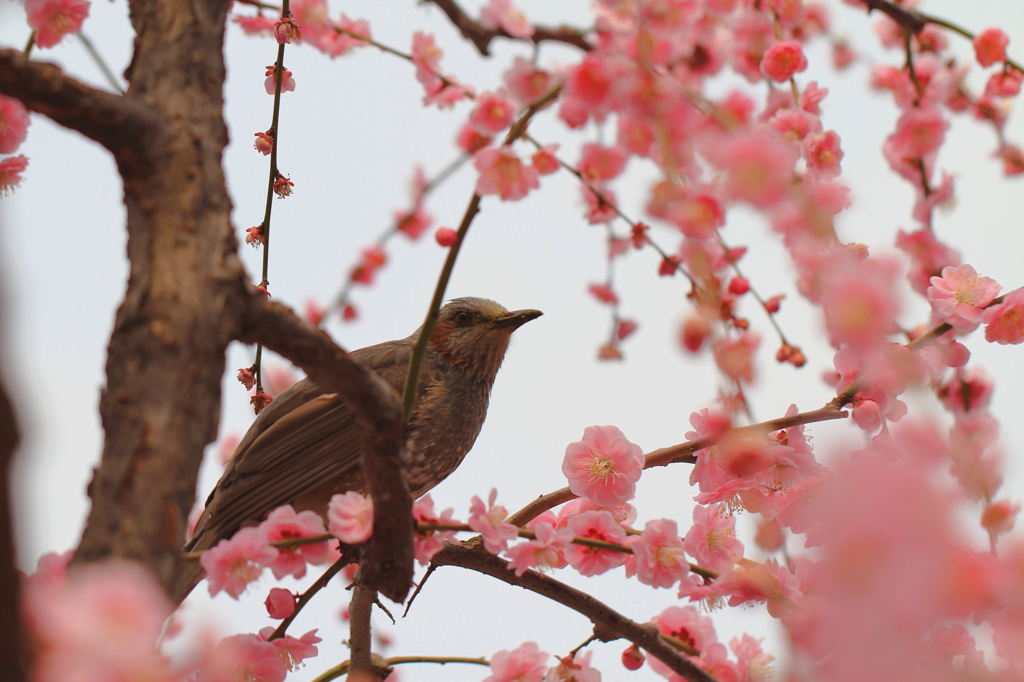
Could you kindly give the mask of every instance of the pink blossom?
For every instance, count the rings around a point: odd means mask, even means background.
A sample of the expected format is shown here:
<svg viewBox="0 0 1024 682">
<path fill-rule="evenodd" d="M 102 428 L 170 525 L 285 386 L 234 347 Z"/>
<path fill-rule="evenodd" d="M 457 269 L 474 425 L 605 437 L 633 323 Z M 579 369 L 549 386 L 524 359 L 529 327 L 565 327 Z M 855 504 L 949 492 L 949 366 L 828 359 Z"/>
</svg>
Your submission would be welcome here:
<svg viewBox="0 0 1024 682">
<path fill-rule="evenodd" d="M 544 682 L 601 682 L 601 673 L 590 666 L 592 651 L 587 650 L 578 653 L 574 656 L 557 657 L 558 664 L 550 668 L 544 678 Z"/>
<path fill-rule="evenodd" d="M 440 62 L 443 53 L 436 45 L 433 35 L 418 31 L 413 34 L 412 54 L 412 64 L 416 67 L 416 77 L 429 91 L 430 87 L 439 81 L 441 73 Z"/>
<path fill-rule="evenodd" d="M 844 155 L 840 145 L 839 137 L 835 131 L 830 130 L 823 133 L 815 133 L 808 136 L 804 141 L 804 152 L 808 167 L 818 172 L 824 177 L 836 177 L 840 172 L 840 163 Z"/>
<path fill-rule="evenodd" d="M 571 127 L 578 127 L 584 124 L 588 118 L 592 116 L 599 121 L 603 120 L 611 108 L 613 91 L 618 67 L 606 58 L 597 54 L 589 53 L 582 62 L 569 71 L 565 81 L 562 105 L 559 114 Z"/>
<path fill-rule="evenodd" d="M 718 641 L 711 619 L 702 615 L 692 606 L 670 606 L 651 619 L 661 634 L 675 638 L 698 652 Z M 663 663 L 655 657 L 651 656 L 648 660 L 652 669 L 665 677 L 674 678 L 672 671 Z"/>
<path fill-rule="evenodd" d="M 457 241 L 457 234 L 455 230 L 447 227 L 440 227 L 435 233 L 435 241 L 441 246 L 447 248 L 452 247 Z"/>
<path fill-rule="evenodd" d="M 371 284 L 374 278 L 376 270 L 386 264 L 387 260 L 387 254 L 381 246 L 377 245 L 373 245 L 362 250 L 362 259 L 352 270 L 349 276 L 352 281 L 367 285 Z"/>
<path fill-rule="evenodd" d="M 457 137 L 457 144 L 462 150 L 468 154 L 472 154 L 481 149 L 491 144 L 494 138 L 480 134 L 471 123 L 467 122 L 461 129 Z"/>
<path fill-rule="evenodd" d="M 634 496 L 636 483 L 639 479 L 644 465 L 643 453 L 641 448 L 627 440 L 620 430 L 613 426 L 590 426 L 585 429 L 583 439 L 567 446 L 561 472 L 568 477 L 570 490 L 576 495 L 585 496 L 597 505 L 610 506 L 625 502 Z"/>
<path fill-rule="evenodd" d="M 476 106 L 470 113 L 469 121 L 478 132 L 485 135 L 494 135 L 508 128 L 512 123 L 516 108 L 512 102 L 502 95 L 497 93 L 485 92 L 477 97 Z"/>
<path fill-rule="evenodd" d="M 373 530 L 373 503 L 371 498 L 353 491 L 342 494 L 337 494 L 331 497 L 328 509 L 328 516 L 329 532 L 343 543 L 352 545 L 364 542 L 371 537 Z"/>
<path fill-rule="evenodd" d="M 495 653 L 491 658 L 490 666 L 493 673 L 482 682 L 542 682 L 546 671 L 546 662 L 550 655 L 545 652 L 539 651 L 538 646 L 533 642 L 527 642 L 513 650 L 502 650 Z"/>
<path fill-rule="evenodd" d="M 777 82 L 784 82 L 789 80 L 795 73 L 805 71 L 809 63 L 803 53 L 800 43 L 796 41 L 775 42 L 764 54 L 760 64 L 760 72 L 771 80 Z"/>
<path fill-rule="evenodd" d="M 995 536 L 1006 533 L 1013 529 L 1016 515 L 1019 513 L 1021 506 L 1019 502 L 1013 502 L 1006 500 L 997 500 L 986 506 L 982 513 L 981 524 L 994 540 Z"/>
<path fill-rule="evenodd" d="M 911 159 L 920 159 L 938 149 L 944 141 L 945 133 L 950 126 L 936 106 L 929 108 L 913 108 L 905 111 L 897 122 L 896 131 L 886 140 L 886 147 L 891 149 L 897 157 Z"/>
<path fill-rule="evenodd" d="M 276 628 L 266 627 L 260 630 L 259 634 L 260 638 L 269 641 L 273 646 L 280 661 L 291 671 L 296 670 L 303 665 L 304 659 L 316 656 L 318 652 L 317 644 L 323 640 L 317 636 L 317 629 L 309 631 L 298 638 L 287 635 L 270 640 Z"/>
<path fill-rule="evenodd" d="M 907 233 L 901 230 L 897 234 L 896 243 L 897 247 L 909 256 L 912 262 L 910 272 L 908 276 L 914 289 L 924 295 L 929 287 L 931 277 L 940 274 L 941 270 L 948 265 L 957 265 L 960 261 L 960 254 L 950 247 L 942 242 L 938 241 L 933 231 L 928 229 L 921 229 L 912 233 Z"/>
<path fill-rule="evenodd" d="M 31 122 L 28 111 L 20 101 L 16 99 L 0 95 L 0 154 L 11 154 L 15 152 L 27 136 L 27 129 Z"/>
<path fill-rule="evenodd" d="M 991 278 L 979 276 L 972 266 L 966 264 L 957 266 L 947 266 L 943 268 L 941 277 L 932 277 L 930 281 L 932 286 L 927 289 L 927 296 L 933 311 L 941 320 L 949 324 L 959 333 L 968 333 L 975 330 L 981 323 L 985 307 L 996 297 L 1001 287 Z"/>
<path fill-rule="evenodd" d="M 983 321 L 986 325 L 985 336 L 987 341 L 1002 344 L 1019 344 L 1024 341 L 1024 288 L 1019 288 L 1007 294 L 1002 302 L 996 305 L 988 307 L 983 314 Z"/>
<path fill-rule="evenodd" d="M 510 147 L 504 146 L 496 149 L 483 149 L 474 154 L 474 167 L 480 172 L 475 191 L 481 195 L 499 194 L 502 200 L 509 201 L 522 199 L 530 190 L 539 188 L 538 172 L 531 166 L 523 163 Z"/>
<path fill-rule="evenodd" d="M 559 170 L 560 166 L 559 162 L 555 154 L 560 145 L 552 144 L 541 148 L 531 156 L 531 161 L 534 167 L 540 175 L 546 175 L 551 174 Z"/>
<path fill-rule="evenodd" d="M 238 680 L 249 682 L 284 682 L 289 667 L 280 659 L 275 645 L 254 634 L 237 634 L 221 640 L 211 656 L 200 669 L 197 678 L 198 682 L 234 682 Z"/>
<path fill-rule="evenodd" d="M 489 0 L 489 2 L 481 11 L 479 23 L 484 29 L 493 30 L 501 29 L 510 36 L 514 38 L 527 39 L 533 35 L 534 29 L 521 10 L 513 6 L 511 0 Z"/>
<path fill-rule="evenodd" d="M 372 37 L 369 25 L 366 20 L 354 20 L 342 14 L 337 26 L 338 30 L 334 38 L 326 47 L 326 52 L 333 58 L 346 54 L 356 47 L 362 47 L 370 45 L 369 41 Z"/>
<path fill-rule="evenodd" d="M 89 12 L 90 4 L 84 0 L 26 0 L 25 7 L 29 27 L 35 31 L 35 44 L 41 48 L 48 48 L 57 44 L 65 35 L 79 32 L 83 23 Z"/>
<path fill-rule="evenodd" d="M 619 215 L 616 211 L 616 198 L 614 193 L 609 189 L 602 187 L 591 187 L 585 184 L 580 184 L 580 190 L 587 207 L 586 217 L 590 225 L 608 222 L 613 220 Z"/>
<path fill-rule="evenodd" d="M 290 505 L 285 505 L 274 510 L 260 526 L 266 536 L 268 542 L 301 538 L 326 533 L 320 514 L 308 510 L 297 513 Z M 269 565 L 276 578 L 280 579 L 287 575 L 291 575 L 295 578 L 302 578 L 306 573 L 306 563 L 317 565 L 326 561 L 328 549 L 326 541 L 287 548 L 278 548 L 279 556 Z"/>
<path fill-rule="evenodd" d="M 417 531 L 414 535 L 415 553 L 417 561 L 422 565 L 427 565 L 435 554 L 443 548 L 445 541 L 452 541 L 455 537 L 455 531 Z M 447 508 L 438 515 L 434 509 L 434 504 L 431 497 L 427 494 L 417 500 L 413 506 L 413 517 L 416 522 L 425 523 L 447 524 L 456 523 L 452 517 L 453 509 Z"/>
<path fill-rule="evenodd" d="M 20 155 L 7 158 L 0 162 L 0 196 L 3 196 L 13 191 L 22 181 L 21 173 L 23 173 L 27 167 L 28 163 L 28 158 L 23 155 Z"/>
<path fill-rule="evenodd" d="M 899 265 L 893 261 L 882 259 L 870 259 L 843 266 L 833 273 L 820 299 L 831 343 L 837 347 L 847 344 L 863 347 L 881 343 L 886 335 L 896 330 L 895 318 L 900 308 L 898 297 L 894 294 Z"/>
<path fill-rule="evenodd" d="M 283 619 L 288 617 L 294 613 L 296 605 L 296 594 L 290 591 L 282 588 L 272 588 L 269 593 L 265 603 L 266 608 L 269 616 L 274 619 Z"/>
<path fill-rule="evenodd" d="M 483 502 L 478 496 L 474 495 L 471 501 L 470 515 L 468 523 L 471 529 L 482 534 L 485 549 L 493 554 L 498 554 L 506 549 L 509 541 L 518 537 L 518 529 L 514 524 L 503 522 L 508 515 L 506 509 L 502 506 L 495 506 L 497 493 L 496 489 L 491 488 L 486 509 Z"/>
<path fill-rule="evenodd" d="M 244 592 L 248 585 L 260 577 L 264 568 L 268 566 L 277 559 L 279 551 L 270 545 L 264 529 L 248 527 L 240 530 L 230 539 L 221 540 L 216 546 L 205 551 L 199 560 L 207 574 L 210 595 L 213 596 L 223 590 L 236 599 Z"/>
<path fill-rule="evenodd" d="M 266 132 L 259 132 L 255 134 L 256 140 L 254 144 L 254 148 L 266 156 L 270 154 L 273 149 L 274 141 L 272 137 Z"/>
<path fill-rule="evenodd" d="M 998 28 L 989 28 L 976 35 L 973 41 L 976 57 L 980 65 L 987 67 L 997 62 L 1006 61 L 1006 50 L 1009 40 L 1003 30 Z"/>
<path fill-rule="evenodd" d="M 294 40 L 301 43 L 302 37 L 300 24 L 290 16 L 285 16 L 275 23 L 274 28 L 274 37 L 279 44 L 289 44 Z"/>
<path fill-rule="evenodd" d="M 732 198 L 746 201 L 758 208 L 769 208 L 785 197 L 792 172 L 798 156 L 796 150 L 779 138 L 760 131 L 751 130 L 734 136 L 718 149 L 708 149 L 709 160 L 726 172 L 726 189 Z"/>
<path fill-rule="evenodd" d="M 582 175 L 589 180 L 594 181 L 610 180 L 619 175 L 623 170 L 627 161 L 627 156 L 624 149 L 616 144 L 608 148 L 598 144 L 585 144 L 582 149 L 581 158 L 577 168 Z"/>
<path fill-rule="evenodd" d="M 728 378 L 737 381 L 752 382 L 754 378 L 754 354 L 759 344 L 759 335 L 753 332 L 746 331 L 735 337 L 723 338 L 716 341 L 713 346 L 714 357 L 719 370 Z"/>
<path fill-rule="evenodd" d="M 708 506 L 698 505 L 693 508 L 693 526 L 689 529 L 683 542 L 683 546 L 687 553 L 695 559 L 697 564 L 705 568 L 719 572 L 727 571 L 743 557 L 744 546 L 736 535 L 734 515 L 730 514 L 724 504 L 719 503 Z"/>
<path fill-rule="evenodd" d="M 679 537 L 676 522 L 668 519 L 647 521 L 641 536 L 631 536 L 630 546 L 636 558 L 636 572 L 639 582 L 659 588 L 669 588 L 689 571 L 689 564 L 685 557 L 683 543 Z"/>
<path fill-rule="evenodd" d="M 530 60 L 520 57 L 515 57 L 512 68 L 505 72 L 503 79 L 506 85 L 515 98 L 523 105 L 527 105 L 538 99 L 549 91 L 553 85 L 554 78 L 548 72 L 541 70 Z"/>
<path fill-rule="evenodd" d="M 269 35 L 273 33 L 274 27 L 276 22 L 272 18 L 261 15 L 255 16 L 235 16 L 232 20 L 248 35 L 253 36 L 262 34 Z"/>
<path fill-rule="evenodd" d="M 988 96 L 1007 97 L 1014 97 L 1019 94 L 1024 77 L 1024 73 L 1015 69 L 1011 68 L 1004 71 L 999 71 L 991 75 L 985 86 L 985 94 Z"/>
<path fill-rule="evenodd" d="M 587 511 L 569 519 L 567 526 L 577 537 L 594 539 L 622 545 L 626 545 L 626 534 L 622 527 L 616 523 L 611 514 L 605 511 Z M 624 563 L 627 555 L 619 551 L 601 549 L 573 543 L 564 550 L 566 560 L 582 575 L 587 576 L 600 574 Z"/>
<path fill-rule="evenodd" d="M 264 83 L 267 94 L 274 95 L 277 87 L 276 80 L 276 66 L 273 65 L 266 67 L 266 78 Z M 294 91 L 296 84 L 291 71 L 285 69 L 282 71 L 281 88 L 281 93 L 285 92 Z"/>
<path fill-rule="evenodd" d="M 78 566 L 70 575 L 66 570 L 66 562 L 71 556 L 48 555 L 39 560 L 39 572 L 25 580 L 21 608 L 33 651 L 32 679 L 38 682 L 56 682 L 66 680 L 170 680 L 166 662 L 153 647 L 173 609 L 166 595 L 150 574 L 140 565 L 122 560 Z"/>
<path fill-rule="evenodd" d="M 527 569 L 541 568 L 557 568 L 566 565 L 562 554 L 572 541 L 574 534 L 569 528 L 563 527 L 556 530 L 550 522 L 542 522 L 530 526 L 536 535 L 536 539 L 520 542 L 510 547 L 507 551 L 509 559 L 509 569 L 514 570 L 517 576 L 522 576 Z"/>
</svg>

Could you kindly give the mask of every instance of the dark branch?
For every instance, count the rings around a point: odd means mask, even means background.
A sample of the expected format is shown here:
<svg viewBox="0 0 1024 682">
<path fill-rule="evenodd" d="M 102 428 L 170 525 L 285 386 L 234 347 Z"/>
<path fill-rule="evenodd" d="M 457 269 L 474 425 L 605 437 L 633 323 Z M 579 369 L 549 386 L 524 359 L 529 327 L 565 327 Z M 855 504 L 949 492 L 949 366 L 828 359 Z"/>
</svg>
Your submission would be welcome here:
<svg viewBox="0 0 1024 682">
<path fill-rule="evenodd" d="M 481 55 L 489 56 L 489 43 L 497 37 L 515 38 L 502 29 L 486 29 L 468 16 L 454 0 L 423 0 L 439 7 L 463 36 L 472 42 Z M 564 26 L 555 28 L 536 26 L 530 39 L 535 45 L 546 41 L 566 43 L 585 51 L 592 51 L 594 47 L 579 30 Z"/>
<path fill-rule="evenodd" d="M 655 627 L 638 623 L 624 616 L 588 594 L 535 571 L 527 571 L 520 577 L 508 568 L 508 562 L 489 553 L 450 544 L 433 557 L 432 566 L 457 566 L 485 574 L 512 585 L 532 591 L 570 608 L 589 618 L 594 625 L 594 635 L 603 642 L 623 638 L 629 640 L 663 662 L 675 672 L 690 682 L 714 682 L 713 678 L 697 666 L 681 652 L 662 639 Z"/>
<path fill-rule="evenodd" d="M 10 477 L 11 463 L 20 438 L 12 403 L 0 378 L 0 668 L 11 682 L 20 682 L 25 679 L 23 664 L 22 635 L 19 624 L 19 581 L 16 569 L 10 494 L 11 486 Z"/>
<path fill-rule="evenodd" d="M 152 136 L 156 130 L 157 118 L 150 110 L 134 100 L 93 88 L 66 75 L 56 65 L 28 60 L 17 50 L 0 48 L 0 93 L 18 99 L 30 110 L 43 114 L 60 125 L 79 132 L 114 152 L 128 148 Z"/>
<path fill-rule="evenodd" d="M 928 22 L 921 16 L 917 13 L 894 4 L 885 0 L 860 0 L 867 7 L 869 12 L 875 10 L 884 13 L 909 32 L 916 34 L 923 30 Z"/>
<path fill-rule="evenodd" d="M 333 342 L 326 333 L 301 319 L 289 309 L 254 292 L 239 340 L 248 343 L 260 343 L 291 361 L 327 391 L 336 392 L 348 405 L 360 426 L 364 444 L 363 471 L 374 501 L 374 533 L 367 545 L 361 567 L 364 584 L 401 604 L 412 585 L 413 568 L 412 499 L 403 471 L 404 433 L 401 407 L 394 392 L 383 380 L 354 360 Z"/>
</svg>

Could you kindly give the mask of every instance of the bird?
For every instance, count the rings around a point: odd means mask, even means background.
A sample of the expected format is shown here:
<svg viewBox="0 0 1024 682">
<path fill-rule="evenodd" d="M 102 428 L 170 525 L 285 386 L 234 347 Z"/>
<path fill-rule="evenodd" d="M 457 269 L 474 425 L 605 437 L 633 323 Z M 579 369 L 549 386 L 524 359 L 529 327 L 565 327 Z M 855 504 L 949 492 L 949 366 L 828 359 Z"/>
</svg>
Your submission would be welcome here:
<svg viewBox="0 0 1024 682">
<path fill-rule="evenodd" d="M 325 517 L 331 496 L 351 491 L 367 493 L 361 467 L 361 442 L 356 422 L 348 406 L 335 393 L 327 393 L 307 376 L 283 392 L 261 412 L 240 441 L 220 479 L 209 496 L 184 552 L 196 552 L 211 548 L 243 527 L 257 525 L 274 509 L 289 503 L 296 511 L 312 510 Z M 465 297 L 451 300 L 441 308 L 425 352 L 415 400 L 406 428 L 407 479 L 414 500 L 444 480 L 459 466 L 477 438 L 485 418 L 491 390 L 515 329 L 543 314 L 537 309 L 510 311 L 490 299 Z M 384 379 L 400 395 L 403 389 L 412 352 L 422 327 L 404 339 L 385 342 L 350 352 L 352 357 Z M 179 605 L 204 576 L 198 561 L 185 561 L 171 595 Z"/>
</svg>

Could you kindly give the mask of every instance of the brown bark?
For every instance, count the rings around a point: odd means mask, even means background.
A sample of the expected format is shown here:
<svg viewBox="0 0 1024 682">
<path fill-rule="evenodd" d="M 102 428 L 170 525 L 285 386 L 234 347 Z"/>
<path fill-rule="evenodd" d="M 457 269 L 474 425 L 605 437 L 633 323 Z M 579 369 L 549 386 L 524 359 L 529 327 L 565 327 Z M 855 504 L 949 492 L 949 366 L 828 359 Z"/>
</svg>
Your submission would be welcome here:
<svg viewBox="0 0 1024 682">
<path fill-rule="evenodd" d="M 683 654 L 661 638 L 656 627 L 638 623 L 626 617 L 590 595 L 536 571 L 528 570 L 520 577 L 510 569 L 506 560 L 478 549 L 448 543 L 432 560 L 431 569 L 442 566 L 457 566 L 491 576 L 508 584 L 521 587 L 546 597 L 580 613 L 590 619 L 594 626 L 594 636 L 605 642 L 623 638 L 632 642 L 660 660 L 679 675 L 690 682 L 714 682 L 713 678 Z"/>
<path fill-rule="evenodd" d="M 10 466 L 20 438 L 12 402 L 6 391 L 2 377 L 0 377 L 0 668 L 9 682 L 22 682 L 25 678 L 22 660 L 21 634 L 18 622 L 19 606 L 18 590 L 19 580 L 15 565 L 15 552 L 13 532 L 12 506 L 10 496 Z"/>
</svg>

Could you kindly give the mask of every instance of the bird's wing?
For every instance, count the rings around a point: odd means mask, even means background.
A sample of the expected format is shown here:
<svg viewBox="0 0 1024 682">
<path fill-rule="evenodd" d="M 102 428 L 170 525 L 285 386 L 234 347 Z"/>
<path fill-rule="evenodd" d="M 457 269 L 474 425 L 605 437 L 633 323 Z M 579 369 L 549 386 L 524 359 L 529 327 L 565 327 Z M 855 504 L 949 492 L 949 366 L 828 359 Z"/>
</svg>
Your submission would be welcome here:
<svg viewBox="0 0 1024 682">
<path fill-rule="evenodd" d="M 292 502 L 311 489 L 335 479 L 344 479 L 347 474 L 357 475 L 361 453 L 361 442 L 354 418 L 347 406 L 336 394 L 324 394 L 317 384 L 306 378 L 277 398 L 254 423 L 240 444 L 220 481 L 207 501 L 207 507 L 196 529 L 192 546 L 203 532 L 213 531 L 213 542 L 230 535 L 243 526 L 257 522 L 278 506 Z M 402 390 L 412 344 L 407 339 L 377 345 L 352 352 L 355 358 L 375 371 L 398 392 Z M 434 369 L 428 369 L 421 376 L 420 391 L 431 382 Z"/>
</svg>

